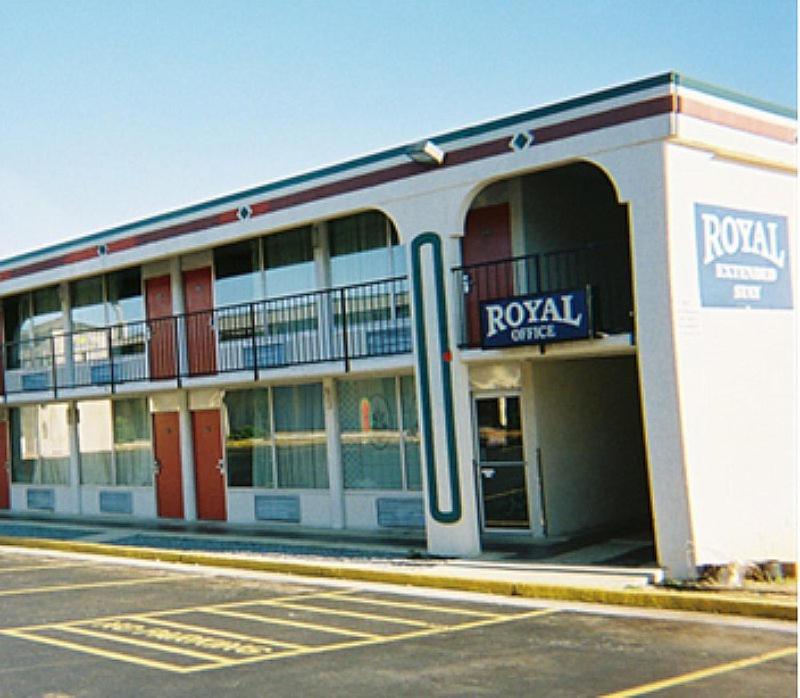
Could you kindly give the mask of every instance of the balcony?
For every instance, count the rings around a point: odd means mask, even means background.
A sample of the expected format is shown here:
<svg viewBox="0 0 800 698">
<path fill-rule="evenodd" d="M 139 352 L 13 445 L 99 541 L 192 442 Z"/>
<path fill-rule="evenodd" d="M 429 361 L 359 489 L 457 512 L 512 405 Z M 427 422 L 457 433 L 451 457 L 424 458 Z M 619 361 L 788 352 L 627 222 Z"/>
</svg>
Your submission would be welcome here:
<svg viewBox="0 0 800 698">
<path fill-rule="evenodd" d="M 352 360 L 408 353 L 412 350 L 408 282 L 403 276 L 378 281 L 191 313 L 92 329 L 79 330 L 21 342 L 6 342 L 3 353 L 6 396 L 43 393 L 56 397 L 64 390 L 98 387 L 114 390 L 117 386 L 136 382 L 177 381 L 187 378 L 248 371 L 256 381 L 268 370 L 281 367 L 339 361 L 346 372 Z"/>
<path fill-rule="evenodd" d="M 590 288 L 591 333 L 595 336 L 629 333 L 633 342 L 633 307 L 629 252 L 626 242 L 590 244 L 579 248 L 527 255 L 453 268 L 454 287 L 461 290 L 459 346 L 463 348 L 481 347 L 480 306 L 481 302 L 535 294 Z"/>
</svg>

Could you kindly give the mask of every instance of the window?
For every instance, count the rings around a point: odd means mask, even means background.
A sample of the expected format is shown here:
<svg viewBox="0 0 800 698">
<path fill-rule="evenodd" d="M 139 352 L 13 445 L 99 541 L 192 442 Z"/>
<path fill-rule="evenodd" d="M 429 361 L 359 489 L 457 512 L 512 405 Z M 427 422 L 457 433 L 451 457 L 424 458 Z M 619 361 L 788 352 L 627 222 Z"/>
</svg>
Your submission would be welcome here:
<svg viewBox="0 0 800 698">
<path fill-rule="evenodd" d="M 108 336 L 103 328 L 112 327 L 112 351 L 115 356 L 144 353 L 144 324 L 137 324 L 145 319 L 145 309 L 140 268 L 134 267 L 115 272 L 76 281 L 70 284 L 70 314 L 72 325 L 72 344 L 75 361 L 106 360 L 108 356 Z"/>
<path fill-rule="evenodd" d="M 257 240 L 248 240 L 214 249 L 215 297 L 215 302 L 218 307 L 252 302 L 261 298 L 263 294 L 260 279 L 260 266 L 258 244 Z"/>
<path fill-rule="evenodd" d="M 398 249 L 398 240 L 395 228 L 385 215 L 376 211 L 372 211 L 334 220 L 328 222 L 330 253 L 331 283 L 335 286 L 348 285 L 403 274 L 405 267 L 402 254 L 398 255 L 393 251 Z"/>
<path fill-rule="evenodd" d="M 70 464 L 67 414 L 68 408 L 66 404 L 55 404 L 10 408 L 12 482 L 21 483 L 59 485 L 68 485 Z"/>
<path fill-rule="evenodd" d="M 113 401 L 105 400 L 79 402 L 77 406 L 79 418 L 78 431 L 80 458 L 81 483 L 88 485 L 127 486 L 150 486 L 153 482 L 153 456 L 151 442 L 149 412 L 145 397 Z"/>
<path fill-rule="evenodd" d="M 226 392 L 224 400 L 227 417 L 226 454 L 228 485 L 232 487 L 273 487 L 273 446 L 268 389 L 252 389 Z"/>
<path fill-rule="evenodd" d="M 328 489 L 327 450 L 322 393 L 322 384 L 276 387 L 272 389 L 275 421 L 275 440 L 278 487 Z"/>
<path fill-rule="evenodd" d="M 55 346 L 51 346 L 50 336 L 62 334 L 64 329 L 60 295 L 58 286 L 51 286 L 5 299 L 3 303 L 5 321 L 5 336 L 7 343 L 6 367 L 12 369 L 37 367 L 41 368 L 49 366 L 52 353 L 54 349 L 59 363 L 63 361 L 63 341 L 57 342 Z"/>
<path fill-rule="evenodd" d="M 420 463 L 415 391 L 412 377 L 388 377 L 339 382 L 338 400 L 345 488 L 354 489 L 420 490 Z"/>
<path fill-rule="evenodd" d="M 321 384 L 312 384 L 227 392 L 224 399 L 227 418 L 226 457 L 229 487 L 248 487 L 322 489 L 328 488 L 326 439 Z"/>
</svg>

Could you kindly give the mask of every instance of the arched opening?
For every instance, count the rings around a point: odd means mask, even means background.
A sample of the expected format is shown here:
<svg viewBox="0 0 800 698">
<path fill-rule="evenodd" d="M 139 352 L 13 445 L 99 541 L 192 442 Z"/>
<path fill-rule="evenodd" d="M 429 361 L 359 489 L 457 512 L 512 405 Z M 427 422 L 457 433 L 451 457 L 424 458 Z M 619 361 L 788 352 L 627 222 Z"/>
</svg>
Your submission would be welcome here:
<svg viewBox="0 0 800 698">
<path fill-rule="evenodd" d="M 461 266 L 454 270 L 463 299 L 462 347 L 492 349 L 486 340 L 503 308 L 507 311 L 500 321 L 511 327 L 545 327 L 545 312 L 533 319 L 533 308 L 545 307 L 545 299 L 555 299 L 559 310 L 563 298 L 572 293 L 584 294 L 586 313 L 591 319 L 583 336 L 572 341 L 572 352 L 555 350 L 555 336 L 513 344 L 514 352 L 474 355 L 470 369 L 481 517 L 486 545 L 509 532 L 576 541 L 609 537 L 608 558 L 587 558 L 585 562 L 652 562 L 652 526 L 636 354 L 633 337 L 629 215 L 605 172 L 589 162 L 576 162 L 491 183 L 476 194 L 466 215 Z"/>
</svg>

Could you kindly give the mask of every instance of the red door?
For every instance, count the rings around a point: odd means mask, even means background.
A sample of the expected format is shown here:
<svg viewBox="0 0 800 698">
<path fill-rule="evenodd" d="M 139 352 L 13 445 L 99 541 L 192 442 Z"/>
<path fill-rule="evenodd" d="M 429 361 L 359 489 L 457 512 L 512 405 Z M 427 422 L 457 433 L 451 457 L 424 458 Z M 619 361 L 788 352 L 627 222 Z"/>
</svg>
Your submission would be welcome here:
<svg viewBox="0 0 800 698">
<path fill-rule="evenodd" d="M 6 421 L 0 421 L 0 509 L 6 509 L 10 508 L 10 487 L 9 483 L 10 475 L 9 466 L 8 429 L 9 423 Z"/>
<path fill-rule="evenodd" d="M 150 334 L 149 356 L 150 372 L 150 377 L 154 379 L 174 378 L 177 374 L 175 321 L 172 316 L 173 311 L 170 279 L 169 275 L 159 276 L 145 280 L 146 298 L 146 309 Z"/>
<path fill-rule="evenodd" d="M 221 414 L 219 409 L 192 411 L 192 421 L 194 448 L 195 482 L 197 502 L 197 517 L 202 520 L 226 520 L 225 487 L 222 465 Z"/>
<path fill-rule="evenodd" d="M 509 260 L 512 256 L 509 204 L 499 204 L 470 210 L 467 217 L 465 235 L 462 241 L 462 265 L 482 265 L 465 270 L 469 278 L 465 302 L 468 341 L 471 346 L 480 345 L 480 326 L 479 305 L 481 301 L 507 297 L 513 295 L 513 280 L 514 272 L 513 263 L 508 261 L 494 264 L 482 264 L 499 260 Z"/>
<path fill-rule="evenodd" d="M 157 507 L 159 516 L 167 518 L 184 518 L 181 467 L 179 425 L 179 417 L 177 412 L 162 412 L 153 414 L 153 426 L 155 458 L 157 465 L 156 477 Z"/>
<path fill-rule="evenodd" d="M 211 267 L 205 267 L 184 272 L 183 276 L 186 313 L 186 326 L 189 375 L 211 374 L 216 372 L 216 346 L 213 322 L 213 300 Z"/>
</svg>

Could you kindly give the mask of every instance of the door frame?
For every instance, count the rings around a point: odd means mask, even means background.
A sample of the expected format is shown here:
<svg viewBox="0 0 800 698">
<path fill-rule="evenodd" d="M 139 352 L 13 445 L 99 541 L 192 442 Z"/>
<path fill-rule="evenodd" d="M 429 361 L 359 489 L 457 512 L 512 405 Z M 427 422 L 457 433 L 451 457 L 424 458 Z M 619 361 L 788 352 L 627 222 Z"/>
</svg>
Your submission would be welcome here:
<svg viewBox="0 0 800 698">
<path fill-rule="evenodd" d="M 522 533 L 532 533 L 534 529 L 534 515 L 535 509 L 531 491 L 530 472 L 530 466 L 526 444 L 526 425 L 523 394 L 521 388 L 470 391 L 470 405 L 472 425 L 474 454 L 473 465 L 480 530 L 481 534 L 502 535 L 518 535 Z M 494 464 L 499 467 L 512 466 L 522 466 L 524 470 L 524 479 L 526 490 L 526 499 L 528 511 L 528 526 L 494 528 L 486 526 L 483 497 L 483 486 L 480 470 L 481 466 L 479 433 L 477 413 L 477 401 L 483 399 L 491 399 L 501 397 L 517 397 L 520 402 L 520 427 L 522 439 L 522 461 Z"/>
</svg>

